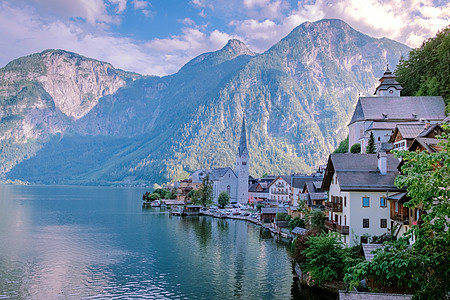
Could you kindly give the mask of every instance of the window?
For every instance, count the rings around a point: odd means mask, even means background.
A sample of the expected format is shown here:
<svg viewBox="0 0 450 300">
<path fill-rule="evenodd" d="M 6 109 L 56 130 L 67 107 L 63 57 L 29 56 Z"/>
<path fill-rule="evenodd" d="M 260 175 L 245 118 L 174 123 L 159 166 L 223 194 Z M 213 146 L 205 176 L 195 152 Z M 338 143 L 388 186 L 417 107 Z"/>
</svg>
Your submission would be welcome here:
<svg viewBox="0 0 450 300">
<path fill-rule="evenodd" d="M 230 195 L 230 189 L 231 191 L 230 186 L 230 185 L 227 185 L 227 194 Z"/>
<path fill-rule="evenodd" d="M 368 242 L 368 237 L 366 236 L 361 236 L 360 239 L 361 245 L 363 243 L 367 244 Z"/>
<path fill-rule="evenodd" d="M 362 198 L 363 200 L 363 207 L 369 207 L 370 205 L 370 198 L 368 197 L 364 197 Z"/>
<path fill-rule="evenodd" d="M 386 207 L 386 198 L 384 197 L 380 197 L 380 207 Z"/>
<path fill-rule="evenodd" d="M 380 228 L 387 228 L 387 219 L 380 219 Z"/>
<path fill-rule="evenodd" d="M 246 163 L 247 162 L 242 162 L 242 166 L 243 164 L 245 167 Z"/>
<path fill-rule="evenodd" d="M 369 228 L 369 219 L 363 219 L 363 228 Z"/>
<path fill-rule="evenodd" d="M 399 203 L 395 202 L 395 212 L 398 213 L 398 204 Z"/>
<path fill-rule="evenodd" d="M 346 215 L 344 215 L 344 225 L 346 226 L 347 225 L 346 222 Z"/>
<path fill-rule="evenodd" d="M 344 197 L 344 207 L 346 207 L 346 197 Z"/>
<path fill-rule="evenodd" d="M 340 216 L 339 219 L 339 224 L 342 225 L 342 216 Z"/>
</svg>

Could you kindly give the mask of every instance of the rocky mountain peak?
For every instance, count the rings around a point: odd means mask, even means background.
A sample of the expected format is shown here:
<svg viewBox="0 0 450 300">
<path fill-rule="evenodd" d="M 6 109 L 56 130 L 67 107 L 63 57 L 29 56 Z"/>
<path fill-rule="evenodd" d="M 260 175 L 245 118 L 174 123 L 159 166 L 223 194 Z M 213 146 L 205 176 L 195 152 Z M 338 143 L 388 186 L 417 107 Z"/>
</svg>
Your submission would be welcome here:
<svg viewBox="0 0 450 300">
<path fill-rule="evenodd" d="M 232 53 L 234 56 L 247 55 L 253 56 L 256 54 L 251 51 L 248 48 L 243 42 L 237 39 L 230 39 L 227 43 L 220 51 Z"/>
</svg>

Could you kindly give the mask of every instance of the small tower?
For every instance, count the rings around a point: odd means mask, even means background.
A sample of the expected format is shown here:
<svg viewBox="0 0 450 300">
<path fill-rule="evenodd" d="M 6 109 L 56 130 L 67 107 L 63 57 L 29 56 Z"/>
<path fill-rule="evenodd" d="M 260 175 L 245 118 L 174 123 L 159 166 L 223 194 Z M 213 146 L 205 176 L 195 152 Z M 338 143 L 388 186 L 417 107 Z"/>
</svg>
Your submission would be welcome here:
<svg viewBox="0 0 450 300">
<path fill-rule="evenodd" d="M 237 186 L 237 202 L 245 205 L 248 201 L 248 189 L 249 167 L 249 155 L 247 147 L 247 143 L 245 123 L 245 116 L 242 122 L 242 126 L 241 133 L 236 161 Z"/>
<path fill-rule="evenodd" d="M 400 97 L 400 91 L 403 89 L 400 84 L 396 80 L 396 76 L 389 70 L 389 66 L 388 64 L 385 72 L 383 76 L 379 79 L 380 83 L 378 87 L 376 89 L 374 95 L 382 97 L 389 97 L 391 96 Z"/>
</svg>

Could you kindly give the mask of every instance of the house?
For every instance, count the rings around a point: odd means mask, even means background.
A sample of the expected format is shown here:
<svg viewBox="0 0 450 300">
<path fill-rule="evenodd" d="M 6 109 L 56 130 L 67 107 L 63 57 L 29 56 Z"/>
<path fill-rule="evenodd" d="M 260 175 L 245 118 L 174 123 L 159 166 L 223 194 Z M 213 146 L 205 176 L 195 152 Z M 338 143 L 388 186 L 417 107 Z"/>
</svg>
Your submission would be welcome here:
<svg viewBox="0 0 450 300">
<path fill-rule="evenodd" d="M 432 153 L 437 152 L 442 150 L 442 147 L 438 144 L 441 140 L 436 137 L 441 136 L 444 131 L 440 124 L 434 124 L 422 132 L 417 136 L 415 138 L 412 142 L 408 149 L 410 151 L 427 151 L 428 153 Z"/>
<path fill-rule="evenodd" d="M 325 207 L 325 202 L 327 199 L 327 194 L 322 189 L 322 180 L 318 181 L 306 181 L 303 188 L 302 193 L 305 197 L 308 210 L 311 210 L 315 208 L 318 209 L 324 209 Z"/>
<path fill-rule="evenodd" d="M 380 77 L 380 84 L 375 91 L 375 97 L 361 97 L 359 98 L 349 125 L 349 148 L 356 143 L 361 143 L 361 152 L 365 154 L 371 132 L 373 133 L 378 149 L 388 142 L 397 124 L 418 123 L 427 123 L 434 124 L 442 121 L 446 117 L 444 99 L 440 96 L 400 96 L 401 86 L 395 79 L 395 75 L 388 68 L 381 79 Z"/>
<path fill-rule="evenodd" d="M 194 188 L 192 185 L 192 180 L 191 178 L 187 178 L 189 179 L 182 180 L 178 182 L 175 186 L 177 190 L 177 195 L 176 197 L 177 201 L 187 202 L 188 200 L 188 195 L 190 191 L 194 189 Z"/>
<path fill-rule="evenodd" d="M 276 215 L 279 213 L 286 213 L 287 215 L 287 210 L 283 208 L 279 208 L 278 207 L 274 208 L 261 208 L 261 219 L 260 219 L 262 223 L 270 223 L 274 222 L 275 219 L 276 221 Z"/>
<path fill-rule="evenodd" d="M 397 124 L 390 138 L 389 142 L 393 144 L 393 150 L 408 150 L 415 138 L 421 134 L 425 130 L 431 126 L 430 123 L 409 123 L 411 124 L 405 123 L 407 124 Z"/>
<path fill-rule="evenodd" d="M 330 154 L 321 190 L 328 192 L 328 201 L 325 202 L 328 216 L 325 226 L 328 230 L 340 233 L 344 243 L 351 246 L 361 243 L 367 243 L 371 236 L 379 236 L 388 233 L 388 222 L 390 215 L 387 199 L 390 195 L 403 191 L 394 185 L 394 180 L 398 173 L 397 167 L 400 161 L 392 155 L 381 152 L 377 154 L 354 154 L 348 153 L 342 154 L 334 153 Z"/>
<path fill-rule="evenodd" d="M 260 181 L 249 185 L 248 194 L 249 192 L 249 202 L 262 202 L 267 200 L 269 196 L 269 192 L 268 183 L 265 181 Z"/>
<path fill-rule="evenodd" d="M 288 204 L 289 202 L 290 184 L 290 180 L 291 180 L 290 176 L 278 176 L 275 180 L 270 183 L 268 187 L 269 191 L 269 196 L 268 203 L 277 206 L 281 205 L 283 206 Z"/>
</svg>

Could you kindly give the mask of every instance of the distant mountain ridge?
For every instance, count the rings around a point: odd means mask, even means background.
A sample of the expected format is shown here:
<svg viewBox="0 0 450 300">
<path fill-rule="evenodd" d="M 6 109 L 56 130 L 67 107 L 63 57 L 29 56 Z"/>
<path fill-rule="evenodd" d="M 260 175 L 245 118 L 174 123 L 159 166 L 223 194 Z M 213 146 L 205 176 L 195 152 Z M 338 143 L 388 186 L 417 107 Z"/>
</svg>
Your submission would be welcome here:
<svg viewBox="0 0 450 300">
<path fill-rule="evenodd" d="M 375 39 L 356 31 L 341 20 L 322 20 L 313 23 L 307 22 L 297 27 L 287 36 L 262 54 L 254 54 L 239 40 L 230 40 L 222 50 L 198 55 L 173 75 L 161 77 L 144 76 L 115 69 L 111 65 L 60 50 L 50 50 L 13 61 L 0 70 L 0 161 L 3 175 L 8 178 L 44 183 L 111 184 L 132 184 L 146 182 L 166 182 L 182 178 L 195 169 L 232 166 L 237 149 L 242 115 L 246 115 L 250 157 L 250 174 L 308 172 L 324 161 L 327 155 L 346 135 L 346 127 L 357 99 L 357 94 L 370 95 L 386 64 L 396 65 L 401 55 L 406 56 L 410 49 L 404 45 L 388 39 Z"/>
</svg>

